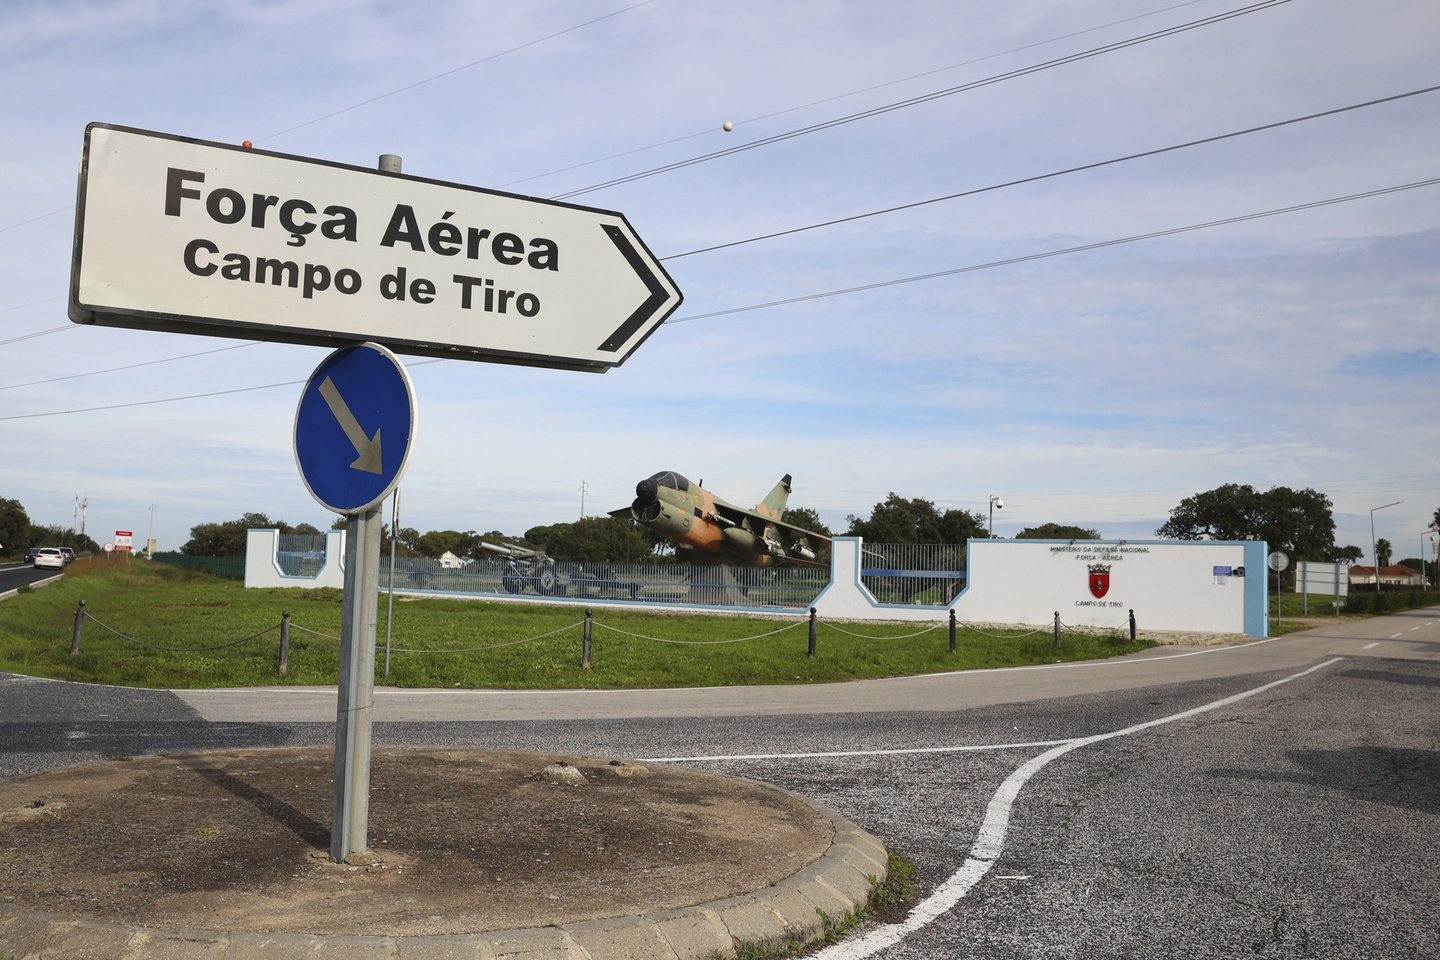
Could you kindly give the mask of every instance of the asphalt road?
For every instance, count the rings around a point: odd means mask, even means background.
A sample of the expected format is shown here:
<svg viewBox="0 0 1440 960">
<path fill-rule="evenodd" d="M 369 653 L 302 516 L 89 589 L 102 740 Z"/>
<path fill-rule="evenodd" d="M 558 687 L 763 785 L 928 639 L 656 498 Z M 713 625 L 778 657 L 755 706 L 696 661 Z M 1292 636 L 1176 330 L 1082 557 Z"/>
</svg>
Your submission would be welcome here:
<svg viewBox="0 0 1440 960">
<path fill-rule="evenodd" d="M 25 563 L 0 564 L 0 595 L 16 589 L 23 584 L 31 584 L 60 575 L 62 571 L 47 567 L 37 568 Z"/>
<path fill-rule="evenodd" d="M 831 686 L 593 694 L 377 690 L 376 743 L 461 745 L 662 759 L 762 779 L 826 802 L 912 859 L 919 867 L 923 901 L 907 922 L 823 951 L 828 960 L 881 958 L 1218 957 L 1435 958 L 1440 951 L 1440 609 L 1336 625 L 1271 641 L 1203 650 L 1160 649 L 1120 661 Z M 119 756 L 231 746 L 324 744 L 333 739 L 334 689 L 170 692 L 121 690 L 0 675 L 0 777 Z"/>
</svg>

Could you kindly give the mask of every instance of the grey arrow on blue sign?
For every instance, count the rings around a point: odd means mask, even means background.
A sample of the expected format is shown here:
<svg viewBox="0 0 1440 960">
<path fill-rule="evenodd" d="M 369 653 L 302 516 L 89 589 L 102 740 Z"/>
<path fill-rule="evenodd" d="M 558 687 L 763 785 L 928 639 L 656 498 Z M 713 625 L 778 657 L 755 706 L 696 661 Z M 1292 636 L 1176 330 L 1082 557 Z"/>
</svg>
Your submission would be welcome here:
<svg viewBox="0 0 1440 960">
<path fill-rule="evenodd" d="M 397 485 L 408 460 L 415 424 L 414 390 L 406 369 L 388 349 L 372 342 L 343 347 L 330 355 L 314 371 L 303 390 L 295 417 L 294 442 L 297 465 L 308 490 L 323 507 L 340 514 L 358 514 L 379 505 Z"/>
</svg>

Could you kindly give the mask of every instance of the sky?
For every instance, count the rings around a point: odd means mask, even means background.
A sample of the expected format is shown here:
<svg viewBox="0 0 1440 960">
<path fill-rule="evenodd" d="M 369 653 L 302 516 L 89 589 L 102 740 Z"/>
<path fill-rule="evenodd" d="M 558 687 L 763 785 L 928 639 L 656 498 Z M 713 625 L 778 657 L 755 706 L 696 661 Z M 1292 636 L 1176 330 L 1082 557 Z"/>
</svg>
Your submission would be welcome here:
<svg viewBox="0 0 1440 960">
<path fill-rule="evenodd" d="M 71 526 L 84 499 L 86 533 L 102 544 L 123 528 L 178 550 L 194 526 L 251 513 L 328 528 L 334 517 L 306 491 L 292 449 L 301 386 L 332 348 L 74 324 L 67 320 L 78 164 L 87 123 L 100 122 L 365 167 L 396 153 L 408 175 L 621 211 L 683 292 L 685 302 L 622 366 L 600 374 L 409 356 L 417 429 L 401 490 L 401 526 L 514 533 L 628 505 L 639 478 L 675 469 L 736 503 L 755 504 L 785 472 L 795 477 L 791 505 L 812 508 L 836 531 L 893 493 L 983 514 L 999 537 L 1048 522 L 1094 527 L 1106 538 L 1149 539 L 1183 498 L 1228 483 L 1315 489 L 1332 498 L 1339 545 L 1389 538 L 1398 558 L 1418 555 L 1440 500 L 1440 183 L 1440 95 L 1435 53 L 1440 7 L 1428 0 L 1192 0 L 1101 0 L 686 3 L 682 0 L 373 3 L 348 0 L 9 0 L 0 7 L 0 99 L 8 144 L 0 165 L 0 496 L 20 500 L 35 523 Z"/>
</svg>

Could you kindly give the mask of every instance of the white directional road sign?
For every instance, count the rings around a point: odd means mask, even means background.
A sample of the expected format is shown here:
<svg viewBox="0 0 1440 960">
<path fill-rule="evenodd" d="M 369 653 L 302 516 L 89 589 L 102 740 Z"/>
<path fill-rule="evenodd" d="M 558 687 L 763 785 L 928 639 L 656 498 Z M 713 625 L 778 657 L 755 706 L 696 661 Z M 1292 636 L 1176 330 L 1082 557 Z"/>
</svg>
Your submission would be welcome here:
<svg viewBox="0 0 1440 960">
<path fill-rule="evenodd" d="M 295 419 L 294 438 L 296 460 L 307 487 L 321 505 L 339 514 L 355 514 L 374 508 L 395 488 L 406 465 L 414 434 L 415 406 L 412 383 L 403 365 L 383 346 L 365 342 L 336 350 L 317 367 L 302 392 Z"/>
<path fill-rule="evenodd" d="M 87 127 L 79 190 L 69 313 L 76 322 L 167 331 L 327 345 L 372 340 L 397 352 L 602 372 L 623 362 L 680 304 L 683 296 L 620 213 L 248 148 L 96 123 Z"/>
</svg>

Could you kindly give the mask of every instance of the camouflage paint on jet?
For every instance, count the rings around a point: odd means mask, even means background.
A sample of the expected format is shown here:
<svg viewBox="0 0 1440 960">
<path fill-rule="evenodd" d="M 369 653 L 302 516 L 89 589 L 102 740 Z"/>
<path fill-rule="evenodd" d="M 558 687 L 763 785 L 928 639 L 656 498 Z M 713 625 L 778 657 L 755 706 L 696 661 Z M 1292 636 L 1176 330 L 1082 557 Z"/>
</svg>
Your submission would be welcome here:
<svg viewBox="0 0 1440 960">
<path fill-rule="evenodd" d="M 612 511 L 610 516 L 629 517 L 642 526 L 673 541 L 679 548 L 693 550 L 696 560 L 760 567 L 773 565 L 823 566 L 815 558 L 815 544 L 830 542 L 828 537 L 780 521 L 791 489 L 791 476 L 787 473 L 752 511 L 729 503 L 674 471 L 663 471 L 637 483 L 635 499 L 630 507 Z"/>
</svg>

